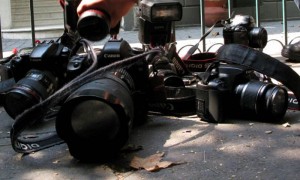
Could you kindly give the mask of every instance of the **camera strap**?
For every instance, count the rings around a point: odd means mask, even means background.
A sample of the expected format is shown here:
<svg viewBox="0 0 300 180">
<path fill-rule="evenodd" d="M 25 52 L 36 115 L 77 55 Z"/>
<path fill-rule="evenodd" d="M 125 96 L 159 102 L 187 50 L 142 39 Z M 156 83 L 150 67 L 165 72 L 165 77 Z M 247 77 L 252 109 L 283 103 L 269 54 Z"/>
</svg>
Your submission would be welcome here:
<svg viewBox="0 0 300 180">
<path fill-rule="evenodd" d="M 198 47 L 199 46 L 201 41 L 204 39 L 211 33 L 215 26 L 220 24 L 225 23 L 221 20 L 218 21 L 210 27 L 206 33 L 202 36 L 198 42 L 199 43 L 197 43 L 188 50 L 187 54 L 183 57 L 182 58 L 183 61 L 185 61 L 189 59 L 190 59 L 191 56 L 197 51 Z"/>
<path fill-rule="evenodd" d="M 291 91 L 292 91 L 298 102 L 300 102 L 300 77 L 292 68 L 276 59 L 266 54 L 249 47 L 243 45 L 237 44 L 228 44 L 223 46 L 218 50 L 216 59 L 223 62 L 237 64 L 249 67 L 254 70 L 258 72 L 268 76 L 280 82 L 285 86 Z M 289 107 L 290 105 L 292 103 L 289 103 Z M 298 108 L 299 110 L 299 103 Z"/>
</svg>

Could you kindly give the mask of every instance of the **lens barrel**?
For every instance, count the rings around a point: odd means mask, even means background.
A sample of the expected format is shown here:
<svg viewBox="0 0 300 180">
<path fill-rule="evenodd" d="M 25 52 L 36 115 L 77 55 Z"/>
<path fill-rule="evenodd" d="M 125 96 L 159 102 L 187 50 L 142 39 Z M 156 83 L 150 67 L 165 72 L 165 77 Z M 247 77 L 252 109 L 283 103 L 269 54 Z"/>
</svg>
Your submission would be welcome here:
<svg viewBox="0 0 300 180">
<path fill-rule="evenodd" d="M 100 79 L 88 83 L 82 86 L 71 95 L 62 106 L 57 116 L 56 127 L 58 135 L 68 144 L 71 155 L 77 159 L 86 161 L 95 160 L 103 160 L 117 153 L 127 140 L 129 136 L 129 132 L 131 128 L 134 114 L 134 107 L 130 91 L 126 83 L 122 80 L 115 76 L 110 74 Z"/>
<path fill-rule="evenodd" d="M 4 98 L 4 107 L 7 113 L 13 118 L 14 118 L 25 110 L 45 99 L 55 91 L 57 87 L 58 83 L 55 76 L 51 73 L 46 71 L 30 70 L 25 77 L 17 82 L 6 94 Z"/>
<path fill-rule="evenodd" d="M 94 10 L 88 10 L 86 11 L 79 17 L 77 25 L 77 29 L 81 37 L 85 38 L 91 41 L 98 41 L 103 39 L 109 34 L 110 30 L 110 15 L 104 11 L 102 10 L 98 10 L 92 9 Z"/>
<path fill-rule="evenodd" d="M 268 34 L 265 28 L 259 27 L 255 27 L 249 31 L 249 37 L 250 41 L 249 42 L 249 46 L 253 48 L 264 48 L 266 45 L 268 41 Z"/>
<path fill-rule="evenodd" d="M 239 105 L 242 111 L 248 115 L 252 115 L 256 116 L 265 120 L 274 121 L 280 120 L 284 116 L 287 109 L 288 101 L 288 95 L 285 89 L 270 83 L 266 83 L 259 81 L 251 81 L 245 84 L 238 85 L 235 90 L 235 94 L 237 95 L 239 101 Z"/>
</svg>

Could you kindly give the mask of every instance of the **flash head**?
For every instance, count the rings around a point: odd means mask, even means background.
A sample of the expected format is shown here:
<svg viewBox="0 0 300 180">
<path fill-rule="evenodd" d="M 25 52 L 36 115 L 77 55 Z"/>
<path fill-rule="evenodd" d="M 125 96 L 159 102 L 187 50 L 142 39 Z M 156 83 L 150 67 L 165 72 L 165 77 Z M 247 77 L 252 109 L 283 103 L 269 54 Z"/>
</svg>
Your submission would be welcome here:
<svg viewBox="0 0 300 180">
<path fill-rule="evenodd" d="M 182 7 L 181 3 L 178 2 L 173 0 L 165 0 L 157 2 L 156 0 L 142 0 L 140 4 L 141 17 L 148 21 L 153 22 L 157 22 L 176 21 L 180 21 L 182 18 Z"/>
</svg>

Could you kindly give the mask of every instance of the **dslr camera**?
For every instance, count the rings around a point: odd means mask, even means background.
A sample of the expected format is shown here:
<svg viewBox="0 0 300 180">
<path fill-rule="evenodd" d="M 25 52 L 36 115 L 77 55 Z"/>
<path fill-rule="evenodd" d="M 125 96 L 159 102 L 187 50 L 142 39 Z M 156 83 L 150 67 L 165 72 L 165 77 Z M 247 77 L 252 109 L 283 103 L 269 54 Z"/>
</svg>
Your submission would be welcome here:
<svg viewBox="0 0 300 180">
<path fill-rule="evenodd" d="M 253 119 L 265 121 L 269 121 L 280 120 L 284 115 L 287 109 L 288 101 L 288 95 L 286 89 L 268 82 L 260 81 L 255 71 L 244 66 L 232 64 L 220 64 L 216 63 L 214 67 L 210 67 L 206 73 L 206 77 L 197 83 L 196 88 L 196 108 L 197 114 L 202 120 L 210 122 L 222 122 L 227 118 L 234 118 Z"/>
<path fill-rule="evenodd" d="M 265 47 L 267 43 L 268 39 L 268 35 L 266 29 L 262 27 L 256 27 L 254 18 L 252 16 L 248 15 L 236 15 L 232 18 L 227 21 L 226 20 L 224 25 L 223 32 L 224 44 L 231 44 L 233 43 L 246 45 L 246 46 L 254 48 L 259 48 L 261 49 Z"/>
<path fill-rule="evenodd" d="M 67 98 L 62 104 L 57 116 L 56 123 L 56 129 L 58 134 L 68 145 L 70 154 L 77 159 L 86 161 L 99 160 L 106 160 L 116 154 L 124 145 L 128 140 L 130 131 L 133 125 L 142 123 L 146 120 L 147 108 L 148 70 L 148 63 L 142 58 L 137 60 L 134 64 L 107 72 L 82 85 L 72 93 Z M 110 39 L 104 46 L 99 56 L 99 68 L 105 66 L 132 56 L 136 53 L 127 42 L 121 39 Z"/>
<path fill-rule="evenodd" d="M 86 55 L 74 55 L 69 60 L 70 49 L 57 42 L 51 41 L 49 42 L 44 42 L 39 44 L 33 48 L 29 48 L 21 49 L 16 56 L 12 57 L 5 65 L 8 69 L 8 72 L 15 83 L 11 84 L 7 91 L 1 93 L 2 97 L 2 101 L 1 103 L 8 114 L 13 118 L 14 118 L 25 110 L 44 100 L 55 92 L 67 82 L 85 70 L 90 65 L 90 61 Z M 0 82 L 5 84 L 5 81 Z"/>
</svg>

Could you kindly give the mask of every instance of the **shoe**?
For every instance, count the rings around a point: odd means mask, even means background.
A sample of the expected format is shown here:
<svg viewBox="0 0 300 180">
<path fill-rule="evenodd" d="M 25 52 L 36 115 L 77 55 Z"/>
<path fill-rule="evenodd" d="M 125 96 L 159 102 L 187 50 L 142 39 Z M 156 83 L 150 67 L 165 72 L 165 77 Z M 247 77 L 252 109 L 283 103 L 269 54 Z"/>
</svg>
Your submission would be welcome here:
<svg viewBox="0 0 300 180">
<path fill-rule="evenodd" d="M 281 54 L 282 56 L 287 58 L 292 61 L 299 62 L 300 62 L 300 41 L 294 44 L 290 45 L 288 45 L 284 46 L 281 52 Z"/>
</svg>

